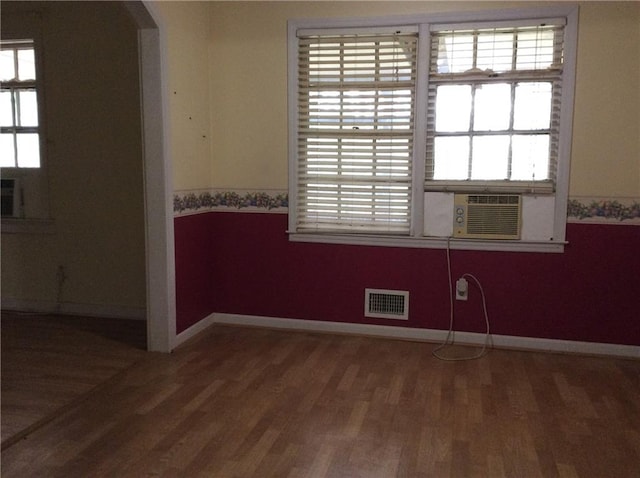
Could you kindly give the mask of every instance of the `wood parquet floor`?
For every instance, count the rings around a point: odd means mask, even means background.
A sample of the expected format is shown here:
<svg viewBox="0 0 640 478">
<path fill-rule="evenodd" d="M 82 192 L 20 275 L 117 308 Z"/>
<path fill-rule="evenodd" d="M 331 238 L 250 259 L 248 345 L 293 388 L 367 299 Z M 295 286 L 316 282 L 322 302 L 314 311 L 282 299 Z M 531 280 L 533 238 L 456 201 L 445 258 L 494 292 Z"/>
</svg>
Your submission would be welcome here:
<svg viewBox="0 0 640 478">
<path fill-rule="evenodd" d="M 433 344 L 357 337 L 268 330 L 215 325 L 169 355 L 150 353 L 94 394 L 2 452 L 2 477 L 17 477 L 313 477 L 413 478 L 435 477 L 640 477 L 640 361 L 500 350 L 492 350 L 482 359 L 466 362 L 443 362 L 432 357 Z"/>
</svg>

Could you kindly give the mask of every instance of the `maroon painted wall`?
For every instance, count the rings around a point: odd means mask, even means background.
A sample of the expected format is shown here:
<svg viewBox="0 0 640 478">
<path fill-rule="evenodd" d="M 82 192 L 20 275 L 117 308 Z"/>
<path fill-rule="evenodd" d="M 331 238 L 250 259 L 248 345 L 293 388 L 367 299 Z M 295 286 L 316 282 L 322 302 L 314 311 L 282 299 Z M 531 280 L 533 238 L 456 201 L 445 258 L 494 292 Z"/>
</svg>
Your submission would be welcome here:
<svg viewBox="0 0 640 478">
<path fill-rule="evenodd" d="M 212 251 L 212 228 L 214 224 L 206 214 L 178 217 L 174 221 L 176 276 L 176 297 L 177 333 L 181 332 L 213 312 L 214 308 L 213 296 L 211 292 L 213 281 L 213 272 L 214 268 Z"/>
<path fill-rule="evenodd" d="M 210 212 L 175 218 L 178 333 L 213 312 L 275 317 L 389 325 L 447 330 L 449 323 L 449 302 L 446 254 L 444 250 L 353 246 L 289 242 L 286 234 L 287 216 L 282 214 Z M 640 253 L 640 226 L 568 224 L 567 237 L 569 244 L 563 254 L 451 251 L 453 280 L 469 272 L 479 279 L 486 293 L 492 334 L 640 345 Z M 364 291 L 367 287 L 410 291 L 409 321 L 363 318 Z M 471 282 L 469 302 L 456 302 L 456 330 L 484 332 L 484 323 L 479 292 Z"/>
</svg>

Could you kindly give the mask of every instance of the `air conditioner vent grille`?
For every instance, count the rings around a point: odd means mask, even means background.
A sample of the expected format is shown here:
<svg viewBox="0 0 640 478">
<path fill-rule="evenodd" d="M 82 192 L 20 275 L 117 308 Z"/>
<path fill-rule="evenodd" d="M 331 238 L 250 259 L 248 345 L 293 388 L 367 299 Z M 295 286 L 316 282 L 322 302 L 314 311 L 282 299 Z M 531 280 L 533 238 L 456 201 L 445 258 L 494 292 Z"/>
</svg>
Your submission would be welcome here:
<svg viewBox="0 0 640 478">
<path fill-rule="evenodd" d="M 468 195 L 467 198 L 468 204 L 516 204 L 516 205 L 520 203 L 520 195 L 493 195 L 483 194 L 481 195 Z"/>
<path fill-rule="evenodd" d="M 472 195 L 456 194 L 454 201 L 454 237 L 500 239 L 519 239 L 521 223 L 521 196 L 517 195 L 493 194 L 482 194 Z"/>
</svg>

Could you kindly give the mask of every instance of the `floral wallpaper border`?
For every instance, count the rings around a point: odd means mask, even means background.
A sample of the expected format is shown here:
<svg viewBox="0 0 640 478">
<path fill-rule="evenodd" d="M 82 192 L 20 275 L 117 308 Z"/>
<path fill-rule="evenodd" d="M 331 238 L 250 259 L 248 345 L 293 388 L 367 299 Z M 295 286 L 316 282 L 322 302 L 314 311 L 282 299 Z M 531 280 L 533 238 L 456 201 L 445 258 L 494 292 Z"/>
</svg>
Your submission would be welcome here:
<svg viewBox="0 0 640 478">
<path fill-rule="evenodd" d="M 173 205 L 174 215 L 182 215 L 213 211 L 244 210 L 248 212 L 260 211 L 265 212 L 288 212 L 288 192 L 276 191 L 214 191 L 189 191 L 181 192 L 177 190 L 174 194 Z"/>
<path fill-rule="evenodd" d="M 224 211 L 265 212 L 286 213 L 288 209 L 288 195 L 286 191 L 227 191 L 210 190 L 206 191 L 175 191 L 173 202 L 174 215 L 178 216 L 213 211 Z M 575 197 L 568 200 L 568 221 L 580 223 L 607 223 L 640 224 L 640 198 L 597 198 Z"/>
<path fill-rule="evenodd" d="M 575 197 L 569 199 L 567 215 L 569 222 L 609 223 L 640 224 L 640 198 L 597 198 Z"/>
</svg>

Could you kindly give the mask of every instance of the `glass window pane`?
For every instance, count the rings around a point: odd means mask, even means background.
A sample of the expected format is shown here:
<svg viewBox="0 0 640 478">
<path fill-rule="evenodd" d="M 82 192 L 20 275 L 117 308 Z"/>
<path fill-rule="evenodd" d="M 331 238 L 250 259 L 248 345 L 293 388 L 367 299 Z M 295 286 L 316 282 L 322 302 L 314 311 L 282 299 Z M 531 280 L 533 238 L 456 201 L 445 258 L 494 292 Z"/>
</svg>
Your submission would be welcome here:
<svg viewBox="0 0 640 478">
<path fill-rule="evenodd" d="M 514 129 L 525 129 L 529 130 L 546 129 L 550 128 L 552 90 L 552 82 L 535 82 L 531 83 L 520 83 L 516 85 L 515 93 L 514 116 Z"/>
<path fill-rule="evenodd" d="M 376 108 L 376 112 L 378 117 L 378 129 L 400 129 L 409 130 L 412 118 L 412 108 L 413 104 L 411 90 L 396 89 L 398 90 L 384 90 L 377 93 L 377 98 L 378 104 Z"/>
<path fill-rule="evenodd" d="M 17 161 L 18 167 L 29 168 L 35 168 L 40 167 L 40 158 L 39 135 L 34 133 L 17 134 L 17 144 L 18 156 Z"/>
<path fill-rule="evenodd" d="M 0 81 L 4 81 L 11 80 L 15 79 L 16 73 L 15 75 L 14 54 L 14 50 L 2 50 L 0 53 Z"/>
<path fill-rule="evenodd" d="M 512 168 L 511 179 L 516 180 L 544 180 L 549 178 L 549 135 L 514 135 L 512 139 Z"/>
<path fill-rule="evenodd" d="M 469 129 L 471 106 L 471 85 L 447 85 L 437 87 L 436 100 L 436 131 L 441 132 L 455 132 L 468 131 Z"/>
<path fill-rule="evenodd" d="M 482 136 L 473 138 L 472 170 L 471 179 L 478 180 L 499 180 L 508 178 L 509 135 L 500 135 L 498 136 Z"/>
<path fill-rule="evenodd" d="M 21 126 L 38 126 L 38 115 L 37 96 L 35 90 L 18 90 L 19 102 L 19 113 L 18 124 Z"/>
<path fill-rule="evenodd" d="M 35 57 L 33 49 L 22 49 L 18 51 L 18 72 L 19 80 L 23 81 L 28 80 L 33 80 L 36 78 L 35 65 Z"/>
<path fill-rule="evenodd" d="M 14 126 L 11 98 L 12 92 L 8 90 L 0 91 L 0 126 Z"/>
<path fill-rule="evenodd" d="M 14 147 L 13 134 L 0 134 L 0 167 L 16 167 L 15 158 L 15 152 Z"/>
<path fill-rule="evenodd" d="M 511 32 L 484 32 L 478 34 L 477 55 L 477 63 L 476 67 L 481 70 L 489 69 L 493 71 L 500 72 L 512 70 L 514 34 Z"/>
<path fill-rule="evenodd" d="M 469 143 L 469 136 L 463 136 L 461 137 L 443 137 L 435 138 L 434 145 L 434 172 L 433 179 L 438 180 L 464 180 L 468 179 Z"/>
<path fill-rule="evenodd" d="M 437 72 L 441 74 L 465 72 L 473 67 L 473 60 L 474 42 L 473 35 L 469 33 L 452 32 L 441 37 L 438 46 Z"/>
<path fill-rule="evenodd" d="M 511 105 L 511 84 L 484 84 L 476 86 L 475 97 L 474 122 L 474 130 L 479 131 L 496 131 L 505 130 L 509 129 Z"/>
<path fill-rule="evenodd" d="M 518 32 L 516 70 L 538 70 L 545 69 L 552 65 L 553 61 L 553 54 L 554 32 L 549 30 L 545 31 L 536 29 L 532 31 L 524 31 Z"/>
</svg>

